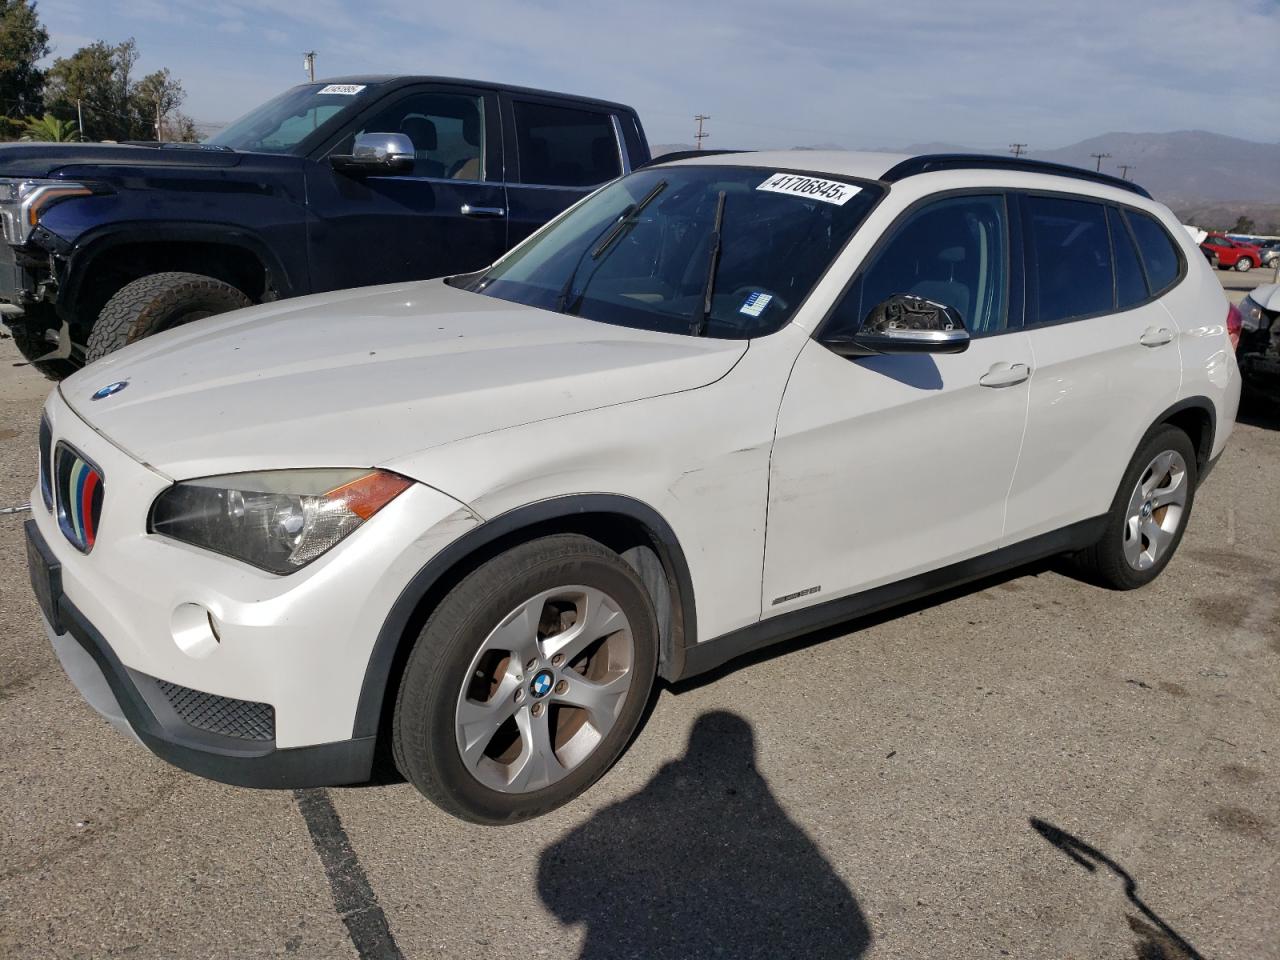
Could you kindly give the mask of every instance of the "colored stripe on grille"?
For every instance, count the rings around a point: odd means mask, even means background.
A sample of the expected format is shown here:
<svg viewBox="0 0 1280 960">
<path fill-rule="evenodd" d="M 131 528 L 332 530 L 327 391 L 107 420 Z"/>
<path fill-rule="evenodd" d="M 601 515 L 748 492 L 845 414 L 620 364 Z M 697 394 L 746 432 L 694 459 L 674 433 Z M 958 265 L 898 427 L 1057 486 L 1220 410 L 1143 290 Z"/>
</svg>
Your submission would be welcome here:
<svg viewBox="0 0 1280 960">
<path fill-rule="evenodd" d="M 84 552 L 91 550 L 95 542 L 103 492 L 103 481 L 100 473 L 94 466 L 66 444 L 59 444 L 55 456 L 56 496 L 60 525 L 68 540 Z"/>
</svg>

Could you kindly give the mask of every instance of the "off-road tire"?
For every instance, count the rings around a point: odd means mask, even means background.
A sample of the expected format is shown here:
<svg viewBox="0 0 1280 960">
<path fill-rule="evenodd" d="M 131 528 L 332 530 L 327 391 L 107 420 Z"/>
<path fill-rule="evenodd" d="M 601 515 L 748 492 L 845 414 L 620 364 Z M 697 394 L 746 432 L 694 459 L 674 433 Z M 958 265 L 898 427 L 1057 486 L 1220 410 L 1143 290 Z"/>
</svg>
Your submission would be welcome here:
<svg viewBox="0 0 1280 960">
<path fill-rule="evenodd" d="M 140 278 L 125 285 L 110 298 L 97 317 L 87 342 L 86 364 L 147 336 L 209 316 L 249 306 L 253 303 L 243 292 L 227 283 L 204 275 L 182 272 L 163 272 Z"/>
<path fill-rule="evenodd" d="M 1096 543 L 1073 556 L 1074 563 L 1087 578 L 1101 585 L 1119 590 L 1132 590 L 1148 584 L 1162 572 L 1176 552 L 1192 512 L 1198 479 L 1196 451 L 1188 435 L 1177 427 L 1166 424 L 1155 428 L 1144 438 L 1124 474 L 1107 516 L 1103 533 Z M 1165 451 L 1174 451 L 1181 455 L 1186 465 L 1188 490 L 1179 526 L 1169 546 L 1151 567 L 1140 571 L 1129 564 L 1123 551 L 1124 532 L 1130 498 L 1144 472 L 1156 456 Z"/>
<path fill-rule="evenodd" d="M 585 536 L 563 534 L 545 537 L 517 546 L 488 561 L 458 583 L 437 606 L 421 630 L 407 662 L 396 698 L 392 729 L 393 754 L 398 769 L 423 795 L 447 812 L 468 821 L 487 824 L 511 823 L 541 815 L 579 796 L 610 768 L 629 742 L 641 722 L 658 668 L 658 634 L 653 604 L 638 574 L 617 554 Z M 563 584 L 578 584 L 603 590 L 621 607 L 631 626 L 635 654 L 632 683 L 614 726 L 588 756 L 560 780 L 544 788 L 524 793 L 502 793 L 481 784 L 464 765 L 456 742 L 456 701 L 474 656 L 487 635 L 513 609 L 539 591 Z"/>
</svg>

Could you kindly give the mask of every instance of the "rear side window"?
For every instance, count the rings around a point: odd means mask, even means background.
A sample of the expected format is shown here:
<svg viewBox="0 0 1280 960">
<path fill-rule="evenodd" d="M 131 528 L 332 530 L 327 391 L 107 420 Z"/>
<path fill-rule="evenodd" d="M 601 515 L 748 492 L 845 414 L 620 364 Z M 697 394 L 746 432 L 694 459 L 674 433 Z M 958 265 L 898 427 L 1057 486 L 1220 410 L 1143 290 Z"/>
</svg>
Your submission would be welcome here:
<svg viewBox="0 0 1280 960">
<path fill-rule="evenodd" d="M 1121 310 L 1127 309 L 1147 299 L 1148 291 L 1140 260 L 1130 235 L 1117 209 L 1108 207 L 1107 216 L 1116 268 L 1116 307 Z"/>
<path fill-rule="evenodd" d="M 1031 322 L 1045 324 L 1108 312 L 1113 309 L 1114 277 L 1105 206 L 1088 201 L 1029 195 L 1025 200 L 1027 215 L 1027 248 L 1036 279 Z"/>
<path fill-rule="evenodd" d="M 1177 279 L 1180 271 L 1179 257 L 1174 242 L 1162 226 L 1153 218 L 1146 214 L 1129 209 L 1124 213 L 1136 239 L 1152 293 L 1163 291 Z"/>
<path fill-rule="evenodd" d="M 515 101 L 514 106 L 517 142 L 521 171 L 521 180 L 526 183 L 577 187 L 598 185 L 619 176 L 621 171 L 617 140 L 609 114 L 530 102 Z"/>
</svg>

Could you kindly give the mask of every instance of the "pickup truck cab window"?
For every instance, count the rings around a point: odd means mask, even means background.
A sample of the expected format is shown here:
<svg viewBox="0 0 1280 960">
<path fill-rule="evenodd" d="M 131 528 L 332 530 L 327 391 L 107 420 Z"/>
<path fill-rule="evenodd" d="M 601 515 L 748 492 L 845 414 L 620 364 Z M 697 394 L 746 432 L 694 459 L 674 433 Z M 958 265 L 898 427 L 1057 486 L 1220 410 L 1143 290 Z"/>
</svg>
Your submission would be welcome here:
<svg viewBox="0 0 1280 960">
<path fill-rule="evenodd" d="M 414 176 L 475 181 L 486 179 L 484 159 L 486 147 L 484 97 L 472 93 L 431 91 L 416 93 L 397 101 L 365 122 L 340 145 L 336 152 L 348 153 L 353 137 L 361 133 L 399 133 L 409 136 L 415 152 Z"/>
<path fill-rule="evenodd" d="M 522 183 L 577 187 L 598 185 L 619 176 L 621 171 L 618 139 L 611 114 L 516 99 L 513 104 Z"/>
</svg>

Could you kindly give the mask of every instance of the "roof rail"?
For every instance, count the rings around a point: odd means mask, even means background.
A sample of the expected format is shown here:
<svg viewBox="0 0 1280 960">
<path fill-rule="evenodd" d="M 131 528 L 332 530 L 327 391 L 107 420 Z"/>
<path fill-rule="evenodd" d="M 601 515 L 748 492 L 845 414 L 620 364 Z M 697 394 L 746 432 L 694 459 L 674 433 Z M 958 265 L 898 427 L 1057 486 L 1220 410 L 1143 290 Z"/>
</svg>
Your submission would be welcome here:
<svg viewBox="0 0 1280 960">
<path fill-rule="evenodd" d="M 744 153 L 753 151 L 738 149 L 703 149 L 699 150 L 689 150 L 673 151 L 651 159 L 640 165 L 637 169 L 659 163 L 672 162 L 697 157 Z"/>
<path fill-rule="evenodd" d="M 1133 182 L 1106 174 L 1064 164 L 994 155 L 950 153 L 919 155 L 900 162 L 885 173 L 880 179 L 887 182 L 895 182 L 917 174 L 946 170 L 979 169 L 1010 170 L 1045 174 L 1095 182 L 1132 192 L 1151 200 L 1149 192 Z"/>
</svg>

